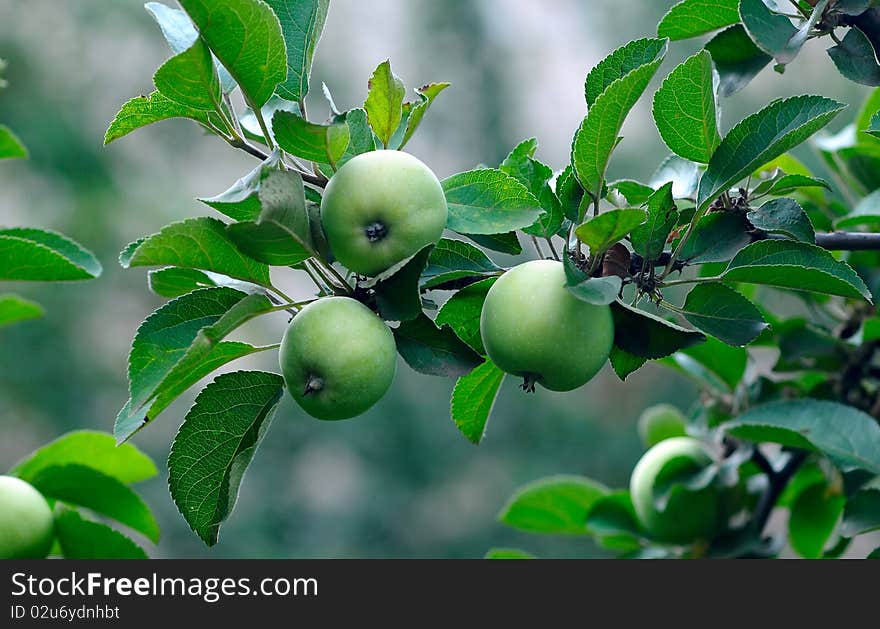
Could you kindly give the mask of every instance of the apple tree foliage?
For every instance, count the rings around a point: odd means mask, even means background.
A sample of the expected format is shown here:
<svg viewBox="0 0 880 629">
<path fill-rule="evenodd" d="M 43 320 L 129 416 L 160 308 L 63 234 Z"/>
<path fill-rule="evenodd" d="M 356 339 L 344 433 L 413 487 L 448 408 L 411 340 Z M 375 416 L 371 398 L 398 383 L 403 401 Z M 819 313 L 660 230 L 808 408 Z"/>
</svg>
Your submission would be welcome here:
<svg viewBox="0 0 880 629">
<path fill-rule="evenodd" d="M 159 541 L 159 526 L 149 508 L 130 486 L 156 476 L 157 470 L 152 461 L 130 443 L 118 448 L 112 435 L 90 431 L 78 431 L 69 433 L 31 453 L 7 472 L 34 487 L 52 506 L 54 537 L 50 555 L 78 559 L 135 559 L 148 557 L 142 546 L 125 534 L 100 520 L 111 520 L 154 543 Z M 0 232 L 0 280 L 54 282 L 84 280 L 98 277 L 103 269 L 95 256 L 75 241 L 57 232 L 29 227 L 1 227 Z M 0 297 L 0 327 L 41 317 L 45 313 L 39 304 L 12 293 L 2 293 Z M 11 129 L 0 123 L 0 159 L 26 158 L 29 154 L 23 143 Z"/>
<path fill-rule="evenodd" d="M 0 281 L 29 281 L 52 282 L 85 280 L 98 277 L 102 270 L 101 264 L 92 253 L 73 240 L 57 232 L 29 227 L 0 226 Z M 0 289 L 0 327 L 41 317 L 45 312 L 40 305 L 19 295 Z M 11 159 L 24 159 L 28 157 L 28 152 L 24 144 L 12 129 L 0 122 L 0 160 Z M 5 68 L 5 62 L 0 58 L 0 72 Z M 0 88 L 6 87 L 6 82 L 0 77 Z"/>
<path fill-rule="evenodd" d="M 158 472 L 153 462 L 132 444 L 117 445 L 111 434 L 82 430 L 68 433 L 23 458 L 7 474 L 28 483 L 46 499 L 51 507 L 54 523 L 54 539 L 50 555 L 73 559 L 145 559 L 147 555 L 141 544 L 119 529 L 127 529 L 155 544 L 159 541 L 160 528 L 151 510 L 131 486 L 157 476 Z M 116 524 L 112 527 L 106 524 L 108 520 Z"/>
<path fill-rule="evenodd" d="M 467 440 L 480 444 L 504 375 L 486 356 L 478 330 L 482 303 L 511 256 L 551 258 L 564 264 L 567 289 L 578 300 L 611 307 L 616 328 L 610 365 L 622 380 L 653 360 L 685 373 L 702 387 L 704 397 L 689 418 L 687 432 L 713 447 L 714 463 L 696 475 L 670 475 L 656 490 L 659 509 L 669 493 L 716 486 L 737 489 L 738 507 L 716 537 L 674 547 L 652 540 L 635 519 L 630 494 L 580 477 L 550 478 L 526 487 L 507 505 L 500 519 L 526 532 L 593 535 L 606 547 L 626 556 L 764 556 L 778 553 L 778 541 L 763 536 L 767 518 L 775 506 L 788 506 L 791 545 L 804 556 L 836 555 L 857 535 L 880 527 L 880 402 L 880 372 L 875 364 L 880 332 L 873 304 L 878 282 L 877 240 L 864 233 L 880 223 L 880 97 L 873 93 L 844 137 L 819 135 L 846 107 L 832 99 L 810 94 L 775 101 L 723 132 L 719 124 L 722 98 L 741 89 L 767 65 L 781 72 L 812 39 L 828 38 L 832 62 L 846 78 L 879 86 L 880 10 L 870 1 L 685 0 L 671 8 L 655 36 L 632 41 L 610 54 L 588 73 L 584 82 L 585 118 L 574 132 L 569 163 L 547 166 L 536 157 L 536 138 L 518 143 L 501 164 L 479 166 L 443 180 L 449 218 L 444 238 L 373 278 L 354 274 L 335 261 L 320 227 L 320 201 L 327 182 L 348 160 L 373 150 L 403 150 L 447 83 L 429 83 L 409 94 L 387 60 L 375 68 L 363 105 L 340 109 L 325 85 L 326 109 L 317 117 L 306 112 L 305 97 L 315 86 L 310 69 L 330 0 L 180 0 L 180 8 L 147 3 L 173 54 L 154 74 L 155 92 L 126 101 L 106 132 L 107 144 L 149 124 L 172 118 L 188 118 L 217 139 L 254 156 L 260 163 L 224 190 L 199 199 L 214 213 L 173 223 L 126 246 L 119 259 L 124 267 L 149 267 L 149 288 L 169 301 L 148 317 L 134 335 L 129 361 L 129 399 L 116 418 L 115 437 L 122 444 L 159 417 L 177 396 L 219 368 L 250 354 L 278 349 L 226 339 L 246 321 L 275 313 L 293 316 L 306 305 L 329 294 L 357 298 L 391 324 L 400 356 L 416 372 L 456 379 L 451 402 L 451 418 Z M 222 523 L 234 505 L 243 476 L 276 411 L 285 383 L 275 372 L 231 371 L 217 377 L 199 393 L 170 449 L 170 492 L 184 518 L 207 545 L 216 543 Z M 655 126 L 671 153 L 651 176 L 609 181 L 607 171 L 627 116 L 661 71 L 668 49 L 676 40 L 710 35 L 704 49 L 670 70 L 652 96 Z M 283 294 L 276 279 L 292 271 L 312 279 L 313 295 L 299 302 Z M 812 173 L 789 152 L 812 141 L 827 163 L 828 176 Z M 802 303 L 807 316 L 791 318 L 775 312 L 783 297 Z M 490 556 L 523 556 L 522 551 L 496 550 Z"/>
</svg>

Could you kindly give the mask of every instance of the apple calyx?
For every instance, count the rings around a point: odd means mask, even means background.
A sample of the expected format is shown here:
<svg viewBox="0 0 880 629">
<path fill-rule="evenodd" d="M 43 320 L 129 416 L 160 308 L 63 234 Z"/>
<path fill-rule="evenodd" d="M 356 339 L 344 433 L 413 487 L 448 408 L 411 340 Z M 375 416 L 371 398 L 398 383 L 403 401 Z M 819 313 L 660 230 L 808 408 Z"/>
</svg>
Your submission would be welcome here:
<svg viewBox="0 0 880 629">
<path fill-rule="evenodd" d="M 365 234 L 369 242 L 374 243 L 381 241 L 388 235 L 388 230 L 384 223 L 376 221 L 365 227 Z"/>
</svg>

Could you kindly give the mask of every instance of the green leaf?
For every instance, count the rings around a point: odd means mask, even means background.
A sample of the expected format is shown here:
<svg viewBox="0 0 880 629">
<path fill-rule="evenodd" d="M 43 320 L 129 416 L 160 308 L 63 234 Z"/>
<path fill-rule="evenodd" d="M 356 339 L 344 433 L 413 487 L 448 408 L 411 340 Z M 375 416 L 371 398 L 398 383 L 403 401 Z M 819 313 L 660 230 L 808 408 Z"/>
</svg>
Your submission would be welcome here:
<svg viewBox="0 0 880 629">
<path fill-rule="evenodd" d="M 32 228 L 14 228 L 0 229 L 0 280 L 33 281 L 70 281 L 96 278 L 102 273 L 102 266 L 93 254 L 74 241 L 57 232 Z"/>
<path fill-rule="evenodd" d="M 824 400 L 802 399 L 776 402 L 752 408 L 741 416 L 723 425 L 723 429 L 732 436 L 757 443 L 770 442 L 821 453 L 827 456 L 845 471 L 854 468 L 866 470 L 874 474 L 880 474 L 880 428 L 873 418 L 856 408 Z"/>
<path fill-rule="evenodd" d="M 708 337 L 704 343 L 681 350 L 663 361 L 692 377 L 702 385 L 717 386 L 716 378 L 731 391 L 735 390 L 743 376 L 747 367 L 748 355 L 746 349 L 729 345 L 712 337 Z"/>
<path fill-rule="evenodd" d="M 559 175 L 556 181 L 555 190 L 558 199 L 562 208 L 565 218 L 573 222 L 579 221 L 581 216 L 585 215 L 586 208 L 583 207 L 585 196 L 585 192 L 574 174 L 572 166 L 569 163 Z M 638 201 L 628 200 L 632 204 L 638 204 Z M 623 182 L 615 182 L 620 185 Z M 610 190 L 613 185 L 609 185 Z"/>
<path fill-rule="evenodd" d="M 211 124 L 223 129 L 223 124 L 216 114 L 191 108 L 172 101 L 157 91 L 147 96 L 138 96 L 125 103 L 112 121 L 106 132 L 104 140 L 105 145 L 130 133 L 135 130 L 153 123 L 173 118 L 185 118 L 193 120 L 204 126 Z"/>
<path fill-rule="evenodd" d="M 840 519 L 846 500 L 844 496 L 831 492 L 829 487 L 821 483 L 808 488 L 800 494 L 792 506 L 788 524 L 789 539 L 794 550 L 803 557 L 814 559 L 821 558 L 825 547 Z"/>
<path fill-rule="evenodd" d="M 608 184 L 608 188 L 609 192 L 616 192 L 624 197 L 628 205 L 639 206 L 645 204 L 656 191 L 652 187 L 634 180 L 629 180 L 625 179 L 615 181 Z M 581 195 L 584 193 L 581 187 Z M 570 165 L 565 168 L 570 169 Z"/>
<path fill-rule="evenodd" d="M 186 12 L 182 10 L 172 8 L 158 2 L 148 2 L 144 6 L 147 12 L 152 16 L 159 26 L 169 46 L 174 53 L 178 54 L 190 48 L 199 37 L 198 32 Z M 227 70 L 215 58 L 214 62 L 218 72 L 223 92 L 228 93 L 234 90 L 237 85 Z"/>
<path fill-rule="evenodd" d="M 862 227 L 875 228 L 880 227 L 880 188 L 861 199 L 853 210 L 845 216 L 835 221 L 834 226 L 838 229 L 849 229 L 855 227 Z"/>
<path fill-rule="evenodd" d="M 655 95 L 653 103 L 653 116 L 662 139 L 672 152 L 690 161 L 707 164 L 721 140 L 716 115 L 715 78 L 711 54 L 704 50 L 685 61 L 669 74 Z"/>
<path fill-rule="evenodd" d="M 582 535 L 589 534 L 586 524 L 587 516 L 596 502 L 609 492 L 605 487 L 587 478 L 576 476 L 564 476 L 560 475 L 546 478 L 530 483 L 518 489 L 502 510 L 498 517 L 500 521 L 519 530 L 532 533 Z"/>
<path fill-rule="evenodd" d="M 740 15 L 742 23 L 751 38 L 757 46 L 767 54 L 772 56 L 781 64 L 789 63 L 796 55 L 800 47 L 790 45 L 798 31 L 787 17 L 772 12 L 762 0 L 740 0 Z"/>
<path fill-rule="evenodd" d="M 876 138 L 880 140 L 880 110 L 872 116 L 870 122 L 870 126 L 866 130 L 867 133 Z"/>
<path fill-rule="evenodd" d="M 693 38 L 739 22 L 739 0 L 684 0 L 671 8 L 667 14 L 663 17 L 658 27 L 658 36 L 668 38 L 673 41 Z"/>
<path fill-rule="evenodd" d="M 621 381 L 625 381 L 627 377 L 642 367 L 647 361 L 647 359 L 630 353 L 620 348 L 615 345 L 612 349 L 609 358 L 613 369 L 615 373 Z"/>
<path fill-rule="evenodd" d="M 157 416 L 180 394 L 200 379 L 215 369 L 231 361 L 260 350 L 244 343 L 221 343 L 222 339 L 248 321 L 258 316 L 272 311 L 274 307 L 272 303 L 264 294 L 250 294 L 233 305 L 214 323 L 201 329 L 185 352 L 154 390 L 149 392 L 149 396 L 144 403 L 139 406 L 130 401 L 120 413 L 117 422 L 132 426 L 143 426 Z"/>
<path fill-rule="evenodd" d="M 121 533 L 103 524 L 83 518 L 77 511 L 59 506 L 55 512 L 55 533 L 63 555 L 67 559 L 148 559 L 146 553 L 133 541 Z"/>
<path fill-rule="evenodd" d="M 695 327 L 733 346 L 744 346 L 755 340 L 768 325 L 757 308 L 741 294 L 729 287 L 720 283 L 709 283 L 696 285 L 688 295 L 684 304 L 682 314 Z"/>
<path fill-rule="evenodd" d="M 244 293 L 228 288 L 208 288 L 189 293 L 166 304 L 156 311 L 141 324 L 132 343 L 128 369 L 130 399 L 117 417 L 114 432 L 116 439 L 121 442 L 126 440 L 143 426 L 146 420 L 143 413 L 137 413 L 154 397 L 159 388 L 185 356 L 203 329 L 215 325 L 235 306 L 247 298 Z"/>
<path fill-rule="evenodd" d="M 846 15 L 854 16 L 858 16 L 862 14 L 871 7 L 877 6 L 877 0 L 837 0 L 833 7 L 834 12 Z"/>
<path fill-rule="evenodd" d="M 327 163 L 334 166 L 341 159 L 349 144 L 349 126 L 343 122 L 334 122 L 328 125 L 322 125 L 310 122 L 296 114 L 279 109 L 272 117 L 272 126 L 276 141 L 281 148 L 292 155 L 318 163 Z"/>
<path fill-rule="evenodd" d="M 709 213 L 698 220 L 688 240 L 682 247 L 679 255 L 681 259 L 693 264 L 699 264 L 713 262 L 726 262 L 735 256 L 740 250 L 751 242 L 751 237 L 748 232 L 748 225 L 741 214 L 723 211 Z"/>
<path fill-rule="evenodd" d="M 434 246 L 430 245 L 425 247 L 411 258 L 391 275 L 382 279 L 375 285 L 376 301 L 380 315 L 387 321 L 406 321 L 414 319 L 422 313 L 422 303 L 420 289 L 420 280 Z"/>
<path fill-rule="evenodd" d="M 233 509 L 244 474 L 258 446 L 270 424 L 284 389 L 283 379 L 275 374 L 259 372 L 234 372 L 219 376 L 200 393 L 174 440 L 168 462 L 170 492 L 183 517 L 206 544 L 212 546 L 217 542 L 220 526 Z"/>
<path fill-rule="evenodd" d="M 323 30 L 331 0 L 300 0 L 293 2 L 286 0 L 266 0 L 267 4 L 272 8 L 279 20 L 287 50 L 287 77 L 277 88 L 277 93 L 283 98 L 297 102 L 303 100 L 309 91 L 309 81 L 314 53 Z"/>
<path fill-rule="evenodd" d="M 880 530 L 880 488 L 875 481 L 849 498 L 846 504 L 842 526 L 842 534 L 847 537 L 853 537 L 878 530 Z"/>
<path fill-rule="evenodd" d="M 131 444 L 125 444 L 118 446 L 111 435 L 101 432 L 83 430 L 71 432 L 40 448 L 18 463 L 9 472 L 26 481 L 30 482 L 45 469 L 53 466 L 84 465 L 126 484 L 141 482 L 155 476 L 158 472 L 152 460 Z"/>
<path fill-rule="evenodd" d="M 831 187 L 829 183 L 824 180 L 817 178 L 800 174 L 786 174 L 776 178 L 766 181 L 766 190 L 758 190 L 761 186 L 755 189 L 755 193 L 763 193 L 775 196 L 781 196 L 807 188 L 811 188 L 822 187 L 831 192 Z"/>
<path fill-rule="evenodd" d="M 164 63 L 155 73 L 154 82 L 160 93 L 169 99 L 183 106 L 202 111 L 213 111 L 220 105 L 221 91 L 219 78 L 210 49 L 201 38 L 197 38 L 191 47 L 179 53 Z"/>
<path fill-rule="evenodd" d="M 480 330 L 480 321 L 483 303 L 489 290 L 497 278 L 490 277 L 463 288 L 457 292 L 442 306 L 435 319 L 435 324 L 440 327 L 447 326 L 451 328 L 459 338 L 480 355 L 485 355 L 485 350 L 482 342 Z"/>
<path fill-rule="evenodd" d="M 772 61 L 772 57 L 766 54 L 751 40 L 742 24 L 736 24 L 719 33 L 708 42 L 705 47 L 710 53 L 720 80 L 718 90 L 720 96 L 729 97 L 742 89 Z"/>
<path fill-rule="evenodd" d="M 630 307 L 618 301 L 611 305 L 615 328 L 614 346 L 640 358 L 651 359 L 662 358 L 682 349 L 704 342 L 706 337 L 701 333 L 683 328 L 642 310 Z"/>
<path fill-rule="evenodd" d="M 510 548 L 491 548 L 484 557 L 484 559 L 503 560 L 519 560 L 536 559 L 535 556 L 523 550 Z"/>
<path fill-rule="evenodd" d="M 179 53 L 191 47 L 198 37 L 198 33 L 190 19 L 184 11 L 172 8 L 159 2 L 149 2 L 144 5 L 145 10 L 152 16 L 159 26 L 167 42 L 174 53 Z"/>
<path fill-rule="evenodd" d="M 227 226 L 227 233 L 238 249 L 253 259 L 270 265 L 293 266 L 315 255 L 311 240 L 311 233 L 302 178 L 298 173 L 289 170 L 285 171 L 273 170 L 263 178 L 258 194 L 261 211 L 256 221 L 235 223 Z"/>
<path fill-rule="evenodd" d="M 654 62 L 660 54 L 664 53 L 666 44 L 663 39 L 656 39 L 646 38 L 632 41 L 621 47 L 605 58 L 588 73 L 585 82 L 585 96 L 588 107 L 592 107 L 600 95 L 614 82 L 642 66 Z"/>
<path fill-rule="evenodd" d="M 632 231 L 631 238 L 633 250 L 645 259 L 650 261 L 655 260 L 663 253 L 670 233 L 677 223 L 678 219 L 678 214 L 673 197 L 673 183 L 669 182 L 652 194 L 646 201 L 648 212 L 647 221 Z"/>
<path fill-rule="evenodd" d="M 394 332 L 398 352 L 412 369 L 422 374 L 449 377 L 460 377 L 466 375 L 483 362 L 480 356 L 460 340 L 449 327 L 438 328 L 426 315 L 422 314 L 416 318 L 402 323 Z"/>
<path fill-rule="evenodd" d="M 853 27 L 848 30 L 841 43 L 828 49 L 828 53 L 841 75 L 854 82 L 865 85 L 872 86 L 880 86 L 880 63 L 878 63 L 876 51 L 871 41 L 865 33 L 857 27 Z"/>
<path fill-rule="evenodd" d="M 608 85 L 590 108 L 575 136 L 572 148 L 572 165 L 579 181 L 586 191 L 595 197 L 600 196 L 606 171 L 612 152 L 619 140 L 619 134 L 626 116 L 645 90 L 662 62 L 667 48 L 665 40 L 641 40 L 643 46 L 657 49 L 651 61 L 637 66 Z"/>
<path fill-rule="evenodd" d="M 459 233 L 468 235 L 491 234 L 499 234 L 528 226 L 534 223 L 541 213 L 539 201 L 517 180 L 500 170 L 492 169 L 478 169 L 453 175 L 442 182 L 449 209 L 448 228 Z"/>
<path fill-rule="evenodd" d="M 14 294 L 0 294 L 0 327 L 42 317 L 45 311 L 39 304 Z"/>
<path fill-rule="evenodd" d="M 203 203 L 223 214 L 237 221 L 253 221 L 258 218 L 262 209 L 259 197 L 259 192 L 262 182 L 270 173 L 279 169 L 281 157 L 279 152 L 275 151 L 267 159 L 246 175 L 238 180 L 224 192 L 213 197 L 198 199 Z"/>
<path fill-rule="evenodd" d="M 438 95 L 444 90 L 450 86 L 450 83 L 443 82 L 428 84 L 416 89 L 416 92 L 420 98 L 419 102 L 411 105 L 411 110 L 406 122 L 405 132 L 401 142 L 398 148 L 402 150 L 417 130 L 429 108 Z"/>
<path fill-rule="evenodd" d="M 503 380 L 506 375 L 488 359 L 485 362 L 457 380 L 451 399 L 451 416 L 457 428 L 471 443 L 479 445 L 486 432 L 486 426 Z"/>
<path fill-rule="evenodd" d="M 209 349 L 203 344 L 193 346 L 185 357 L 176 365 L 163 382 L 148 409 L 141 408 L 141 422 L 149 422 L 170 406 L 175 399 L 200 380 L 221 367 L 239 359 L 274 347 L 255 347 L 242 342 L 223 341 L 212 342 Z"/>
<path fill-rule="evenodd" d="M 647 216 L 643 210 L 635 209 L 616 209 L 601 213 L 578 227 L 575 232 L 578 239 L 589 246 L 591 255 L 597 256 L 602 254 L 641 224 L 645 223 Z"/>
<path fill-rule="evenodd" d="M 46 497 L 86 508 L 117 521 L 141 533 L 154 542 L 159 542 L 159 527 L 148 507 L 139 496 L 126 485 L 115 478 L 86 465 L 78 464 L 66 464 L 45 467 L 34 473 L 28 482 Z"/>
<path fill-rule="evenodd" d="M 261 0 L 225 0 L 221 3 L 210 0 L 180 0 L 181 6 L 189 15 L 197 27 L 202 38 L 240 86 L 249 104 L 259 108 L 268 101 L 277 86 L 287 78 L 286 48 L 279 21 L 269 6 Z"/>
<path fill-rule="evenodd" d="M 582 301 L 595 305 L 608 305 L 614 302 L 619 296 L 621 291 L 622 281 L 620 277 L 616 276 L 607 276 L 605 277 L 590 277 L 574 285 L 567 286 L 567 290 L 577 298 Z"/>
<path fill-rule="evenodd" d="M 149 271 L 148 282 L 150 290 L 159 296 L 173 299 L 198 289 L 217 286 L 215 282 L 203 272 L 196 270 L 171 267 Z"/>
<path fill-rule="evenodd" d="M 9 158 L 27 158 L 28 154 L 27 150 L 21 141 L 10 128 L 5 125 L 0 124 L 0 159 Z"/>
<path fill-rule="evenodd" d="M 764 240 L 749 245 L 736 255 L 722 275 L 723 280 L 767 285 L 794 290 L 821 293 L 871 301 L 871 293 L 856 272 L 844 262 L 836 260 L 831 253 L 814 245 L 786 240 Z"/>
<path fill-rule="evenodd" d="M 846 105 L 823 97 L 806 95 L 775 101 L 757 113 L 746 118 L 735 126 L 725 137 L 714 154 L 700 182 L 698 197 L 698 208 L 703 211 L 722 193 L 762 165 L 772 160 L 798 145 L 829 123 Z"/>
<path fill-rule="evenodd" d="M 463 241 L 445 238 L 440 240 L 429 256 L 427 265 L 422 273 L 421 279 L 422 289 L 442 289 L 447 285 L 463 280 L 501 274 L 504 270 L 495 264 L 488 256 L 479 249 Z"/>
<path fill-rule="evenodd" d="M 524 232 L 531 235 L 547 238 L 553 237 L 559 230 L 564 219 L 564 213 L 560 202 L 549 183 L 553 175 L 552 168 L 534 159 L 534 154 L 537 148 L 537 140 L 533 138 L 518 145 L 508 156 L 502 164 L 499 169 L 513 177 L 522 184 L 534 195 L 543 211 L 540 217 L 533 225 L 523 228 Z"/>
<path fill-rule="evenodd" d="M 369 125 L 365 110 L 360 108 L 349 110 L 344 117 L 349 129 L 349 143 L 338 163 L 340 167 L 352 158 L 358 155 L 368 152 L 376 150 L 375 137 Z"/>
<path fill-rule="evenodd" d="M 643 535 L 633 506 L 629 491 L 623 490 L 610 492 L 594 502 L 587 515 L 586 524 L 589 530 L 594 534 L 604 536 L 625 534 L 639 536 Z"/>
<path fill-rule="evenodd" d="M 692 199 L 697 190 L 701 174 L 699 165 L 674 155 L 669 155 L 660 165 L 651 178 L 649 185 L 652 189 L 659 189 L 667 183 L 672 183 L 672 195 L 674 199 Z"/>
<path fill-rule="evenodd" d="M 371 127 L 385 147 L 389 145 L 391 138 L 400 125 L 403 114 L 403 102 L 405 95 L 405 88 L 403 83 L 392 71 L 390 61 L 386 60 L 377 67 L 369 81 L 368 88 L 368 95 L 364 106 Z"/>
<path fill-rule="evenodd" d="M 749 221 L 756 228 L 767 233 L 780 234 L 792 239 L 810 244 L 815 244 L 815 232 L 809 217 L 798 202 L 790 198 L 780 198 L 772 200 L 765 204 L 759 209 L 754 209 L 748 212 L 747 217 Z"/>
<path fill-rule="evenodd" d="M 515 231 L 498 234 L 462 234 L 483 247 L 490 250 L 511 255 L 518 255 L 522 253 L 522 247 Z"/>
<path fill-rule="evenodd" d="M 243 254 L 236 246 L 227 233 L 225 224 L 217 219 L 201 217 L 170 224 L 133 247 L 131 246 L 120 255 L 120 264 L 125 268 L 144 266 L 172 266 L 210 271 L 263 286 L 271 286 L 268 267 Z"/>
</svg>

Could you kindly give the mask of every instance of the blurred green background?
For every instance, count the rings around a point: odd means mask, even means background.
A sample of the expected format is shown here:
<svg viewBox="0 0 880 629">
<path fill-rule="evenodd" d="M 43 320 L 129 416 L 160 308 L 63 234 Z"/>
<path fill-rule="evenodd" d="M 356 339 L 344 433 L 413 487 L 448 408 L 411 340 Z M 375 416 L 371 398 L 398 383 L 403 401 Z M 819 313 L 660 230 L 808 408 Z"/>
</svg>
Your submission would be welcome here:
<svg viewBox="0 0 880 629">
<path fill-rule="evenodd" d="M 123 271 L 115 260 L 123 245 L 174 220 L 212 212 L 193 198 L 218 193 L 255 165 L 252 158 L 202 134 L 194 124 L 173 120 L 139 131 L 105 149 L 102 133 L 124 100 L 152 90 L 151 75 L 170 54 L 156 25 L 137 0 L 4 0 L 0 5 L 0 57 L 7 59 L 9 88 L 0 92 L 0 120 L 17 131 L 31 151 L 31 160 L 0 163 L 0 225 L 24 224 L 62 230 L 94 250 L 106 268 L 101 280 L 77 285 L 13 287 L 44 304 L 49 312 L 43 320 L 0 330 L 0 469 L 5 469 L 34 448 L 72 428 L 111 429 L 117 411 L 127 399 L 126 364 L 129 343 L 140 321 L 162 302 L 147 291 L 144 270 Z M 133 440 L 156 459 L 162 474 L 141 488 L 163 527 L 162 542 L 148 551 L 158 557 L 479 557 L 492 545 L 524 546 L 542 556 L 593 557 L 600 552 L 586 540 L 530 538 L 497 524 L 495 516 L 515 487 L 550 473 L 582 474 L 622 487 L 641 450 L 634 426 L 642 408 L 662 400 L 686 408 L 697 399 L 694 387 L 663 367 L 647 367 L 622 385 L 608 369 L 587 386 L 573 393 L 526 396 L 508 381 L 495 408 L 484 445 L 475 448 L 458 434 L 447 413 L 452 381 L 416 375 L 402 362 L 392 392 L 364 417 L 341 423 L 317 423 L 286 399 L 246 478 L 237 506 L 214 549 L 206 549 L 181 519 L 167 492 L 165 460 L 171 440 L 198 386 Z M 361 104 L 371 70 L 386 57 L 410 87 L 445 79 L 454 85 L 438 99 L 409 150 L 431 165 L 441 178 L 482 163 L 495 165 L 523 138 L 538 136 L 540 159 L 559 169 L 568 159 L 571 136 L 585 113 L 582 84 L 587 70 L 613 49 L 631 39 L 651 35 L 672 0 L 556 0 L 540 3 L 522 0 L 334 0 L 314 68 L 310 112 L 315 118 L 326 110 L 319 83 L 326 82 L 341 109 Z M 856 105 L 867 92 L 839 77 L 820 45 L 813 44 L 783 76 L 767 70 L 743 92 L 725 102 L 724 128 L 776 98 L 809 90 Z M 643 99 L 629 120 L 610 175 L 647 180 L 666 152 L 650 118 L 650 98 Z M 251 324 L 242 334 L 257 343 L 279 339 L 286 321 L 280 317 Z M 698 44 L 674 43 L 655 84 Z M 274 368 L 274 355 L 232 367 Z M 293 291 L 305 288 L 288 278 Z"/>
</svg>

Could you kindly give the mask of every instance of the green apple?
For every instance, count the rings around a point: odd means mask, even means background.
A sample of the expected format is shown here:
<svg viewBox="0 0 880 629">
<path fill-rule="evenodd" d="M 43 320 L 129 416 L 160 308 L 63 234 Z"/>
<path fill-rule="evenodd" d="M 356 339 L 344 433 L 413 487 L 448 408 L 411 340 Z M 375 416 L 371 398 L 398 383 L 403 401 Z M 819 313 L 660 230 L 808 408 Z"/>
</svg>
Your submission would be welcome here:
<svg viewBox="0 0 880 629">
<path fill-rule="evenodd" d="M 537 260 L 522 264 L 504 273 L 489 290 L 481 314 L 480 328 L 483 344 L 490 359 L 503 371 L 524 378 L 523 389 L 533 390 L 536 383 L 552 391 L 570 391 L 588 382 L 605 364 L 613 344 L 614 328 L 610 307 L 592 305 L 577 299 L 566 288 L 566 280 L 562 262 Z"/>
<path fill-rule="evenodd" d="M 448 211 L 444 192 L 438 179 L 428 167 L 412 155 L 400 151 L 380 150 L 358 155 L 343 165 L 331 178 L 324 192 L 321 207 L 321 221 L 332 253 L 339 262 L 355 273 L 374 276 L 417 253 L 421 249 L 439 240 L 446 225 Z"/>
<path fill-rule="evenodd" d="M 720 492 L 714 484 L 695 490 L 689 490 L 683 485 L 673 485 L 665 505 L 661 509 L 657 502 L 658 494 L 663 492 L 664 486 L 693 474 L 697 474 L 713 463 L 712 451 L 703 443 L 691 437 L 673 437 L 662 441 L 646 452 L 634 468 L 630 482 L 630 493 L 636 513 L 646 532 L 657 541 L 676 544 L 685 544 L 710 538 L 717 532 L 724 517 Z"/>
<path fill-rule="evenodd" d="M 640 416 L 638 422 L 638 431 L 641 439 L 646 447 L 651 447 L 669 438 L 686 436 L 686 419 L 676 407 L 666 404 L 661 404 L 647 408 Z"/>
<path fill-rule="evenodd" d="M 289 392 L 302 409 L 317 419 L 328 420 L 347 419 L 364 413 L 384 396 L 393 381 L 396 369 L 396 345 L 391 331 L 379 317 L 358 301 L 345 297 L 327 297 L 308 305 L 295 315 L 283 338 L 279 355 L 280 366 Z"/>
<path fill-rule="evenodd" d="M 46 500 L 41 493 L 28 483 L 18 478 L 7 476 L 0 476 L 0 559 L 38 559 L 47 557 L 53 543 L 54 533 L 53 514 Z"/>
</svg>

